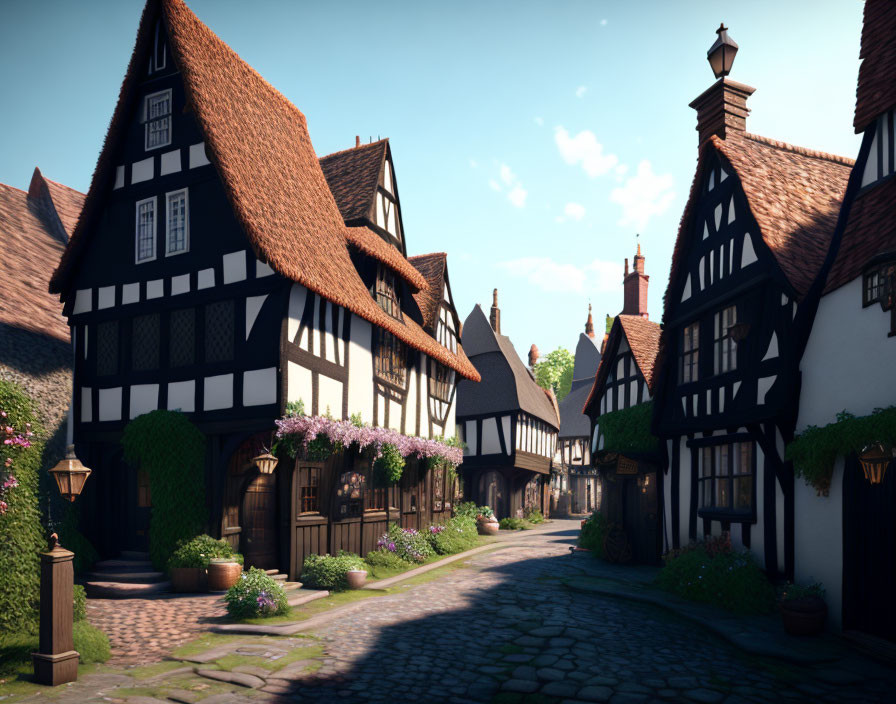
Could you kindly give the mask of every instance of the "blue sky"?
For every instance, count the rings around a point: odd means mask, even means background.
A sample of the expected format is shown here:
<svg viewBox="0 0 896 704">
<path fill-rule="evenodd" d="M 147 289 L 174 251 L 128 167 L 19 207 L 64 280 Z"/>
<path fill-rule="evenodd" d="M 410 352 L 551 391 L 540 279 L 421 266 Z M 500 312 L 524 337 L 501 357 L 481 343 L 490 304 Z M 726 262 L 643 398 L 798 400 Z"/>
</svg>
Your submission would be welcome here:
<svg viewBox="0 0 896 704">
<path fill-rule="evenodd" d="M 503 329 L 523 355 L 534 341 L 544 353 L 561 345 L 573 350 L 591 300 L 597 321 L 622 309 L 622 259 L 632 256 L 638 232 L 651 281 L 650 318 L 660 321 L 672 247 L 696 161 L 695 114 L 687 104 L 715 80 L 704 56 L 722 19 L 741 48 L 730 78 L 755 86 L 747 130 L 780 140 L 854 157 L 859 143 L 851 128 L 863 5 L 856 0 L 577 1 L 319 2 L 187 0 L 198 16 L 306 114 L 314 146 L 320 155 L 353 146 L 355 135 L 391 138 L 409 253 L 448 251 L 453 293 L 462 320 L 477 302 L 489 306 L 492 288 L 499 287 Z M 86 191 L 129 59 L 143 3 L 138 0 L 76 2 L 0 1 L 0 78 L 4 87 L 0 148 L 0 181 L 25 189 L 35 164 L 49 177 Z"/>
</svg>

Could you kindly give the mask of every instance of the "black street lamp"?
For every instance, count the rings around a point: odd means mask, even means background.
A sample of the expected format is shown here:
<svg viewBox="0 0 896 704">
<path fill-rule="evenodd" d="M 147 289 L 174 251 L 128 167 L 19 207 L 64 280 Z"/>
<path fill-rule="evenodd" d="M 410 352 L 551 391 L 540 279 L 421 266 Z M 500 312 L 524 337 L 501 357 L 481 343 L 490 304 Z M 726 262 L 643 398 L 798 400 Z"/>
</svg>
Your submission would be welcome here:
<svg viewBox="0 0 896 704">
<path fill-rule="evenodd" d="M 716 78 L 721 78 L 727 76 L 730 72 L 736 54 L 738 50 L 738 46 L 736 42 L 728 36 L 726 28 L 722 22 L 718 30 L 716 30 L 718 37 L 707 53 L 707 57 Z"/>
</svg>

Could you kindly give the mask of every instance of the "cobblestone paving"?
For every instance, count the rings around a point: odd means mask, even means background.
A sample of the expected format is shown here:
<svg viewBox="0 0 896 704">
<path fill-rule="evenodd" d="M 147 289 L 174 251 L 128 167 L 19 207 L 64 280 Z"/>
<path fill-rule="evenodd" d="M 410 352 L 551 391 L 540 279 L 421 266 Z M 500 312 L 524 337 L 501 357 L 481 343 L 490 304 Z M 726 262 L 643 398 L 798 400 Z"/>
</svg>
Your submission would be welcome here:
<svg viewBox="0 0 896 704">
<path fill-rule="evenodd" d="M 110 639 L 112 656 L 108 665 L 127 665 L 151 663 L 159 660 L 181 645 L 195 638 L 227 614 L 220 593 L 195 596 L 168 596 L 149 599 L 90 599 L 87 603 L 87 617 L 90 623 L 107 633 Z"/>
</svg>

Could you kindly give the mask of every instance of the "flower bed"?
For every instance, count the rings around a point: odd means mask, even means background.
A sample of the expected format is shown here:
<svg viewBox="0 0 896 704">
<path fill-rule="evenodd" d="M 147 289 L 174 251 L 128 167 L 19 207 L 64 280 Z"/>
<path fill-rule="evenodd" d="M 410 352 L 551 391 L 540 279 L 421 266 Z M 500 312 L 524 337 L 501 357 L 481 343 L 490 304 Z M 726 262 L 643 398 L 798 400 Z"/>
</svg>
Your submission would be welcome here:
<svg viewBox="0 0 896 704">
<path fill-rule="evenodd" d="M 238 619 L 275 616 L 286 613 L 289 609 L 285 592 L 282 586 L 274 580 L 262 570 L 254 567 L 242 574 L 240 580 L 230 588 L 225 596 L 228 613 L 233 617 Z"/>
<path fill-rule="evenodd" d="M 350 570 L 365 569 L 365 562 L 357 554 L 341 551 L 336 555 L 307 555 L 304 560 L 301 579 L 311 587 L 336 591 L 347 589 L 346 573 Z"/>
</svg>

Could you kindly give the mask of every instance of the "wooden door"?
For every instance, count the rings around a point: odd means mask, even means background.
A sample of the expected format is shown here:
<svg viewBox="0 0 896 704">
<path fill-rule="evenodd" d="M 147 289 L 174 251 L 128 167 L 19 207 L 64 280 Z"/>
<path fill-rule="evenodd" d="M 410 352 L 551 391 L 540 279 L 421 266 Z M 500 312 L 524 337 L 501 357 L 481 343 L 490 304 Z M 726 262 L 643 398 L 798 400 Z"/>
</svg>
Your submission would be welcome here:
<svg viewBox="0 0 896 704">
<path fill-rule="evenodd" d="M 246 567 L 252 566 L 264 569 L 277 568 L 277 519 L 276 482 L 274 474 L 259 474 L 247 483 L 242 502 L 242 528 L 240 544 Z"/>
<path fill-rule="evenodd" d="M 846 461 L 843 484 L 843 630 L 858 630 L 896 642 L 896 558 L 896 510 L 896 462 L 891 462 L 880 484 L 873 485 L 866 479 L 857 458 L 853 457 Z"/>
</svg>

